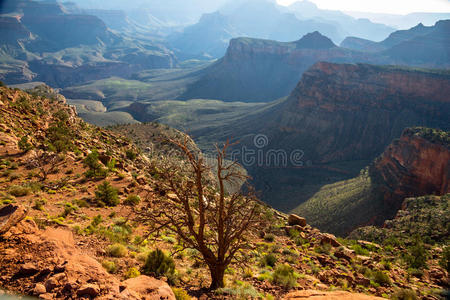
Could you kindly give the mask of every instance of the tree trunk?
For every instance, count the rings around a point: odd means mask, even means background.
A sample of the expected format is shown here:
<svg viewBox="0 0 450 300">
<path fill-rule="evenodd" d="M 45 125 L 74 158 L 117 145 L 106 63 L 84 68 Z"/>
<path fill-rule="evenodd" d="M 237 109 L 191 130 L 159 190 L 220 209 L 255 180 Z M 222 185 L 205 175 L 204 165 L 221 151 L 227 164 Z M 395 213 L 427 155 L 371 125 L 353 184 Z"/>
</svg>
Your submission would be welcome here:
<svg viewBox="0 0 450 300">
<path fill-rule="evenodd" d="M 224 275 L 226 267 L 222 265 L 211 265 L 213 266 L 209 266 L 211 277 L 212 282 L 211 283 L 210 289 L 215 290 L 219 288 L 223 288 L 225 286 L 224 283 Z"/>
</svg>

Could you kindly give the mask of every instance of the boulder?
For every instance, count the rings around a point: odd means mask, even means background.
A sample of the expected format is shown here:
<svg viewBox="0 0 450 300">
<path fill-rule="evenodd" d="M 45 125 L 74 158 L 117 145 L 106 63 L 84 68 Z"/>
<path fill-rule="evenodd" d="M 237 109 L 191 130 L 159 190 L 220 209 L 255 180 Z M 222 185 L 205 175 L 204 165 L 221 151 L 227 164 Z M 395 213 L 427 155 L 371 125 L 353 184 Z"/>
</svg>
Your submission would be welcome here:
<svg viewBox="0 0 450 300">
<path fill-rule="evenodd" d="M 355 251 L 347 248 L 348 247 L 340 247 L 335 251 L 334 255 L 338 258 L 348 260 L 346 261 L 351 262 L 354 257 L 355 259 Z"/>
<path fill-rule="evenodd" d="M 35 275 L 39 271 L 37 267 L 34 264 L 30 263 L 24 263 L 20 268 L 18 273 L 16 274 L 19 276 L 26 276 L 24 277 Z"/>
<path fill-rule="evenodd" d="M 141 294 L 141 299 L 152 300 L 175 300 L 175 296 L 173 292 L 167 283 L 157 279 L 143 275 L 133 278 L 132 278 L 122 282 L 122 287 L 126 288 L 121 292 L 122 296 L 132 295 Z"/>
<path fill-rule="evenodd" d="M 37 283 L 39 284 L 36 284 L 34 289 L 33 292 L 34 295 L 38 296 L 42 294 L 45 294 L 46 293 L 46 289 L 44 285 Z"/>
<path fill-rule="evenodd" d="M 288 218 L 288 225 L 292 226 L 297 225 L 301 226 L 302 227 L 306 226 L 306 219 L 294 214 L 290 214 Z"/>
<path fill-rule="evenodd" d="M 10 204 L 0 208 L 0 235 L 2 235 L 9 231 L 9 229 L 17 224 L 23 219 L 25 218 L 26 214 L 26 209 L 22 206 L 20 205 Z"/>
<path fill-rule="evenodd" d="M 86 296 L 90 296 L 88 297 L 94 298 L 98 296 L 100 292 L 100 288 L 97 285 L 93 284 L 85 284 L 79 288 L 77 292 L 77 296 L 81 297 Z"/>
<path fill-rule="evenodd" d="M 362 240 L 358 240 L 357 243 L 362 247 L 370 250 L 374 249 L 381 250 L 382 248 L 381 246 L 375 243 L 367 241 Z"/>
<path fill-rule="evenodd" d="M 322 233 L 320 236 L 320 243 L 323 244 L 330 244 L 334 247 L 338 247 L 342 246 L 337 240 L 335 236 L 331 234 L 326 233 Z"/>
</svg>

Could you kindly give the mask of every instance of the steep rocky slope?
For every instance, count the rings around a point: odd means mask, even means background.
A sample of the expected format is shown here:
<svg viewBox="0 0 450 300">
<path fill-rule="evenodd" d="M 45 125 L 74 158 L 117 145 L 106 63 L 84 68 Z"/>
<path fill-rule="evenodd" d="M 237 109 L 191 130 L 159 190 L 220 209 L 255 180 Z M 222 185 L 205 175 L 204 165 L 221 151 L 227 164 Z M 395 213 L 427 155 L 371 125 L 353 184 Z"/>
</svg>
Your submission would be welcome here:
<svg viewBox="0 0 450 300">
<path fill-rule="evenodd" d="M 306 224 L 304 219 L 294 216 L 286 217 L 268 208 L 264 207 L 260 225 L 252 230 L 247 237 L 249 245 L 227 271 L 227 288 L 215 293 L 206 290 L 208 279 L 206 269 L 193 249 L 180 250 L 176 237 L 164 232 L 148 238 L 146 224 L 135 221 L 134 211 L 150 206 L 152 199 L 170 197 L 159 190 L 161 179 L 151 174 L 165 148 L 157 137 L 165 136 L 167 127 L 152 125 L 147 137 L 142 130 L 139 139 L 154 142 L 154 153 L 147 156 L 140 152 L 131 141 L 116 133 L 86 124 L 77 117 L 74 109 L 66 105 L 64 97 L 45 87 L 37 87 L 30 93 L 0 87 L 0 110 L 1 114 L 0 137 L 1 181 L 0 210 L 0 285 L 2 289 L 48 299 L 65 299 L 85 297 L 104 299 L 174 299 L 172 292 L 166 283 L 139 274 L 149 251 L 159 248 L 173 254 L 177 277 L 165 278 L 179 296 L 184 288 L 193 296 L 202 299 L 246 298 L 291 299 L 298 297 L 335 296 L 344 295 L 358 299 L 365 299 L 370 296 L 355 295 L 350 292 L 359 292 L 378 296 L 396 294 L 398 288 L 407 288 L 421 296 L 432 295 L 439 297 L 438 289 L 444 286 L 435 276 L 411 279 L 401 259 L 392 259 L 392 269 L 384 268 L 381 262 L 392 255 L 392 249 L 385 249 L 349 240 L 337 239 Z M 105 207 L 98 199 L 98 186 L 107 182 L 117 191 L 118 202 Z M 429 259 L 429 265 L 443 273 L 435 259 Z M 349 292 L 324 292 L 333 287 L 338 287 Z M 129 204 L 130 195 L 140 196 L 140 201 Z M 365 247 L 364 256 L 358 256 L 361 247 Z M 281 269 L 288 270 L 288 277 L 283 277 Z M 302 292 L 297 289 L 313 289 L 317 291 Z M 242 259 L 249 263 L 244 266 L 239 263 Z M 433 254 L 439 256 L 439 252 L 432 250 Z"/>
<path fill-rule="evenodd" d="M 323 230 L 343 235 L 348 233 L 355 228 L 362 225 L 381 225 L 385 220 L 393 218 L 401 207 L 403 201 L 406 197 L 429 195 L 444 195 L 450 191 L 449 183 L 450 169 L 449 132 L 423 128 L 412 128 L 405 130 L 400 139 L 395 141 L 387 147 L 383 154 L 356 178 L 322 187 L 320 191 L 298 207 L 294 211 L 307 218 L 311 224 L 317 226 Z"/>
</svg>

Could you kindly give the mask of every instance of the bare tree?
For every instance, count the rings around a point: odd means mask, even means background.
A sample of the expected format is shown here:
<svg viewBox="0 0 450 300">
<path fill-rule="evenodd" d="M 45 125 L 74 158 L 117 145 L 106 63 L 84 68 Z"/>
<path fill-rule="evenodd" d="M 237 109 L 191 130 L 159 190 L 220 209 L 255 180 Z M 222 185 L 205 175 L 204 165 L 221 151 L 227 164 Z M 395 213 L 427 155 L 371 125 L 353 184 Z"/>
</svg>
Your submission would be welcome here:
<svg viewBox="0 0 450 300">
<path fill-rule="evenodd" d="M 226 160 L 227 152 L 232 145 L 228 140 L 223 147 L 216 146 L 217 154 L 215 171 L 217 180 L 210 180 L 211 168 L 206 164 L 203 156 L 194 150 L 190 141 L 186 137 L 183 142 L 169 140 L 180 152 L 185 159 L 186 165 L 174 166 L 167 161 L 160 161 L 161 167 L 156 171 L 162 180 L 160 189 L 163 196 L 156 199 L 149 200 L 148 206 L 140 210 L 139 215 L 140 220 L 151 224 L 153 232 L 163 229 L 171 231 L 177 235 L 180 244 L 185 248 L 193 248 L 198 250 L 210 271 L 211 279 L 211 289 L 224 288 L 224 274 L 227 267 L 232 261 L 238 251 L 248 246 L 246 239 L 247 230 L 257 223 L 260 206 L 252 192 L 245 195 L 236 187 L 247 181 L 248 177 L 242 173 L 238 163 Z M 234 192 L 229 192 L 233 186 Z"/>
</svg>

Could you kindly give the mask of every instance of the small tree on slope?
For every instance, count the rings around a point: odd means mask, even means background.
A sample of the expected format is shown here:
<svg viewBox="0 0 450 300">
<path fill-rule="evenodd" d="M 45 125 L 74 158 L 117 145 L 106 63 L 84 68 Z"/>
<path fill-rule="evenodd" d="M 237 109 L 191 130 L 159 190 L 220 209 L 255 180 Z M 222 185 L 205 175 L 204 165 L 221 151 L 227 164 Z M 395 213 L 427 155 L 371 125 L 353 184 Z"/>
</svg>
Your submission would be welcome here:
<svg viewBox="0 0 450 300">
<path fill-rule="evenodd" d="M 163 197 L 151 200 L 147 207 L 139 212 L 140 221 L 149 222 L 152 226 L 152 232 L 158 231 L 164 228 L 171 231 L 177 235 L 179 242 L 183 247 L 197 249 L 209 269 L 211 278 L 211 289 L 224 288 L 224 274 L 227 267 L 235 257 L 238 251 L 246 247 L 247 242 L 245 237 L 249 229 L 257 223 L 261 207 L 253 195 L 245 195 L 239 191 L 240 184 L 247 181 L 248 177 L 242 174 L 237 163 L 226 161 L 227 150 L 232 146 L 229 141 L 221 148 L 217 147 L 216 188 L 208 180 L 211 170 L 206 164 L 204 158 L 191 149 L 190 143 L 187 138 L 182 142 L 170 140 L 179 150 L 186 159 L 186 166 L 175 165 L 167 161 L 161 161 L 161 167 L 155 170 L 164 186 L 159 187 L 162 191 Z M 235 187 L 236 192 L 228 193 L 227 188 Z"/>
</svg>

